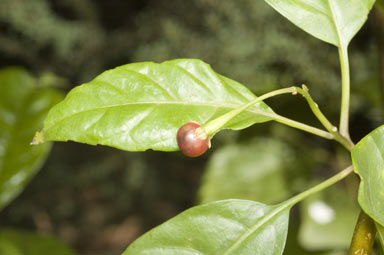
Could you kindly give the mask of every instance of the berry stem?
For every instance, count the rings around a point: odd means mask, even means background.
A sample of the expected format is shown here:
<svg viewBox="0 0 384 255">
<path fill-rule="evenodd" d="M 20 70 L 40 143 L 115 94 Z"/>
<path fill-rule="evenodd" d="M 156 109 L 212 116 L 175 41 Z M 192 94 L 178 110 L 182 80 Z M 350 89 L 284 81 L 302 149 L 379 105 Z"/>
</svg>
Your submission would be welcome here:
<svg viewBox="0 0 384 255">
<path fill-rule="evenodd" d="M 248 103 L 228 112 L 225 114 L 217 118 L 206 123 L 202 126 L 205 130 L 205 131 L 209 136 L 214 134 L 220 130 L 223 126 L 236 116 L 248 108 L 259 102 L 263 101 L 263 100 L 277 95 L 291 93 L 297 93 L 296 91 L 296 87 L 288 87 L 290 88 L 279 89 L 265 94 L 253 100 Z"/>
</svg>

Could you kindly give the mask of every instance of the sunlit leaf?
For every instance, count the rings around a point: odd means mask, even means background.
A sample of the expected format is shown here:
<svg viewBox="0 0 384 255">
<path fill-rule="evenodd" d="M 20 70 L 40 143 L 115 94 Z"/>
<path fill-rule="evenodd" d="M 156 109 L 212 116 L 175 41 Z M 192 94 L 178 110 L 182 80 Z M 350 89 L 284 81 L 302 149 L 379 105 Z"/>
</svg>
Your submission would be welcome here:
<svg viewBox="0 0 384 255">
<path fill-rule="evenodd" d="M 30 146 L 35 130 L 40 128 L 48 109 L 62 99 L 61 95 L 57 92 L 49 88 L 40 88 L 36 85 L 35 81 L 26 71 L 16 68 L 8 68 L 0 71 L 0 87 L 1 91 L 0 96 L 0 209 L 12 200 L 16 196 L 20 193 L 28 181 L 39 169 L 48 153 L 50 148 L 50 144 L 46 144 L 39 146 Z"/>
<path fill-rule="evenodd" d="M 141 151 L 149 149 L 168 151 L 177 150 L 176 135 L 177 129 L 183 124 L 190 121 L 204 123 L 248 102 L 256 97 L 246 88 L 240 84 L 214 72 L 210 66 L 199 60 L 183 59 L 164 62 L 160 64 L 149 62 L 131 64 L 125 65 L 103 73 L 90 82 L 74 89 L 67 95 L 66 99 L 51 110 L 44 124 L 43 132 L 38 134 L 39 140 L 49 140 L 64 141 L 71 140 L 95 145 L 99 144 L 106 145 L 129 151 Z M 271 120 L 267 115 L 273 111 L 263 103 L 259 103 L 230 122 L 223 128 L 241 129 L 258 122 Z"/>
<path fill-rule="evenodd" d="M 123 255 L 141 255 L 145 254 L 168 255 L 209 255 L 213 254 L 228 255 L 252 255 L 257 254 L 259 255 L 282 254 L 284 248 L 287 232 L 288 225 L 289 209 L 278 206 L 270 206 L 252 201 L 240 200 L 224 200 L 194 207 L 182 213 L 163 224 L 148 232 L 138 239 L 126 249 Z"/>
<path fill-rule="evenodd" d="M 382 225 L 384 225 L 384 194 L 383 190 L 384 184 L 384 125 L 383 125 L 373 131 L 365 137 L 356 145 L 352 151 L 352 158 L 355 171 L 360 176 L 361 180 L 358 195 L 359 204 L 366 213 L 377 222 Z"/>
<path fill-rule="evenodd" d="M 376 0 L 320 0 L 316 1 L 312 0 L 264 0 L 268 3 L 281 14 L 293 23 L 316 38 L 337 46 L 347 46 L 356 33 L 357 33 L 365 22 L 369 12 Z"/>
<path fill-rule="evenodd" d="M 289 175 L 290 166 L 295 159 L 292 151 L 289 146 L 277 140 L 269 138 L 254 139 L 245 144 L 234 144 L 223 147 L 216 151 L 210 158 L 202 180 L 202 184 L 199 190 L 200 201 L 204 203 L 219 200 L 233 198 L 246 199 L 258 201 L 265 203 L 274 203 L 279 202 L 289 195 L 289 189 L 284 176 Z"/>
<path fill-rule="evenodd" d="M 333 187 L 322 192 L 316 194 L 303 201 L 300 205 L 301 213 L 301 221 L 299 233 L 299 241 L 302 246 L 309 250 L 323 250 L 346 249 L 349 247 L 354 229 L 354 225 L 350 222 L 355 222 L 359 213 L 359 209 L 355 202 L 344 190 L 337 187 Z"/>
<path fill-rule="evenodd" d="M 68 246 L 64 244 L 60 241 L 52 237 L 44 236 L 40 236 L 34 233 L 30 232 L 12 229 L 2 229 L 0 232 L 0 254 L 9 255 L 40 255 L 44 254 L 67 255 L 71 255 L 75 254 Z"/>
</svg>

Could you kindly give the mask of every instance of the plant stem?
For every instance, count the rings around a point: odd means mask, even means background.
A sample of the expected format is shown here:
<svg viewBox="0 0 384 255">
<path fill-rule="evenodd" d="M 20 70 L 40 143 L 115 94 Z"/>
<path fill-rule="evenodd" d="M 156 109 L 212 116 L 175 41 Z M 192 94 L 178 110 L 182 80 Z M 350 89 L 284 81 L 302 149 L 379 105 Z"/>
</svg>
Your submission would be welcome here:
<svg viewBox="0 0 384 255">
<path fill-rule="evenodd" d="M 267 224 L 270 220 L 278 215 L 285 210 L 289 210 L 293 206 L 304 199 L 311 195 L 320 191 L 332 185 L 341 180 L 347 176 L 353 171 L 353 167 L 349 166 L 332 177 L 313 187 L 277 205 L 270 211 L 265 214 L 260 221 L 245 233 L 240 239 L 244 240 L 256 232 L 262 225 Z M 224 254 L 233 254 L 235 250 L 239 247 L 240 241 L 236 241 Z"/>
<path fill-rule="evenodd" d="M 253 105 L 262 101 L 266 99 L 277 95 L 291 93 L 295 95 L 298 93 L 302 95 L 307 101 L 313 113 L 328 131 L 328 132 L 290 119 L 282 116 L 275 113 L 263 113 L 264 116 L 267 116 L 280 123 L 302 130 L 327 139 L 333 139 L 337 141 L 345 147 L 346 149 L 351 150 L 354 145 L 350 139 L 342 136 L 337 131 L 337 127 L 331 124 L 325 116 L 320 110 L 318 106 L 314 101 L 308 92 L 308 88 L 303 84 L 302 88 L 296 87 L 292 87 L 281 89 L 276 90 L 265 94 L 248 103 L 229 112 L 219 117 L 204 124 L 202 127 L 204 129 L 203 136 L 210 136 L 214 134 L 220 130 L 223 126 L 240 113 Z"/>
<path fill-rule="evenodd" d="M 341 106 L 340 115 L 340 120 L 339 127 L 340 131 L 339 136 L 335 135 L 335 140 L 339 140 L 339 142 L 343 142 L 343 144 L 350 152 L 354 145 L 350 139 L 349 130 L 349 115 L 350 93 L 350 74 L 348 54 L 348 46 L 341 44 L 338 48 L 340 61 L 342 84 Z M 369 255 L 372 253 L 372 249 L 376 232 L 376 228 L 373 220 L 361 210 L 354 232 L 349 251 L 349 255 Z"/>
<path fill-rule="evenodd" d="M 309 93 L 309 92 L 308 88 L 304 85 L 302 85 L 302 89 L 298 88 L 298 92 L 303 95 L 311 109 L 314 114 L 322 124 L 334 137 L 334 139 L 344 146 L 347 150 L 351 151 L 351 150 L 354 146 L 353 142 L 351 141 L 349 137 L 345 137 L 340 134 L 336 126 L 332 125 L 319 108 L 318 104 L 313 100 Z"/>
<path fill-rule="evenodd" d="M 205 132 L 208 136 L 214 134 L 219 131 L 221 127 L 222 127 L 228 122 L 243 111 L 252 106 L 266 99 L 280 94 L 295 93 L 296 89 L 295 87 L 288 87 L 290 88 L 279 89 L 265 94 L 248 103 L 241 106 L 233 110 L 232 110 L 221 116 L 204 124 L 202 126 Z"/>
<path fill-rule="evenodd" d="M 366 214 L 361 210 L 354 232 L 349 251 L 349 255 L 371 255 L 376 232 L 375 222 Z"/>
<path fill-rule="evenodd" d="M 206 123 L 202 127 L 205 131 L 204 133 L 209 136 L 219 131 L 223 126 L 240 113 L 253 105 L 262 101 L 266 99 L 277 95 L 290 93 L 294 95 L 298 93 L 302 94 L 304 96 L 302 88 L 294 87 L 279 89 L 265 94 L 248 103 L 229 112 L 217 118 Z M 274 120 L 283 124 L 305 131 L 319 136 L 328 139 L 334 139 L 334 135 L 330 133 L 320 129 L 295 121 L 272 112 L 267 112 L 262 115 L 270 117 Z"/>
<path fill-rule="evenodd" d="M 285 208 L 290 207 L 301 201 L 311 195 L 318 192 L 323 190 L 332 185 L 343 179 L 350 174 L 353 170 L 353 166 L 352 165 L 344 169 L 337 174 L 317 185 L 293 197 L 286 201 L 282 204 Z"/>
<path fill-rule="evenodd" d="M 342 86 L 341 105 L 340 116 L 340 120 L 339 127 L 341 136 L 342 136 L 348 139 L 350 138 L 349 133 L 349 115 L 350 93 L 350 73 L 349 66 L 348 53 L 347 46 L 342 45 L 337 49 L 339 49 L 339 53 L 341 72 Z"/>
<path fill-rule="evenodd" d="M 323 130 L 310 126 L 305 124 L 282 116 L 275 113 L 271 114 L 267 114 L 265 115 L 270 117 L 275 121 L 286 125 L 315 135 L 331 140 L 335 138 L 332 134 Z"/>
</svg>

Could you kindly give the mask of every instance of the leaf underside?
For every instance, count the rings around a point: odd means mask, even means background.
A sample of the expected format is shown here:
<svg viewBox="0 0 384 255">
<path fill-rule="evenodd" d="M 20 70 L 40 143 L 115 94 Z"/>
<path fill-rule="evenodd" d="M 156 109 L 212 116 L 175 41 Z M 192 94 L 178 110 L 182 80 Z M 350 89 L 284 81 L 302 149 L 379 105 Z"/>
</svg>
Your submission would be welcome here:
<svg viewBox="0 0 384 255">
<path fill-rule="evenodd" d="M 384 185 L 384 125 L 383 125 L 373 131 L 365 137 L 356 145 L 352 151 L 352 158 L 355 171 L 360 176 L 361 180 L 358 195 L 359 204 L 366 213 L 377 222 L 382 225 L 384 225 L 384 193 L 383 189 Z"/>
<path fill-rule="evenodd" d="M 168 151 L 178 150 L 176 139 L 177 129 L 186 122 L 193 121 L 204 123 L 246 103 L 257 97 L 241 84 L 215 73 L 209 65 L 199 60 L 189 59 L 179 59 L 158 64 L 150 62 L 138 63 L 121 66 L 103 73 L 90 82 L 72 90 L 62 102 L 51 109 L 45 121 L 43 131 L 39 135 L 44 140 L 66 141 L 70 140 L 94 145 L 99 144 L 106 145 L 129 151 L 143 151 L 148 149 Z M 236 130 L 245 128 L 255 123 L 269 121 L 272 110 L 265 104 L 261 102 L 235 118 L 224 127 Z"/>
<path fill-rule="evenodd" d="M 288 208 L 277 212 L 277 206 L 270 206 L 252 201 L 242 200 L 223 200 L 194 207 L 182 213 L 163 224 L 155 228 L 142 236 L 129 246 L 122 255 L 201 255 L 205 254 L 230 255 L 244 255 L 257 254 L 262 255 L 273 254 L 275 255 L 282 254 L 284 247 L 287 233 L 289 212 Z"/>
</svg>

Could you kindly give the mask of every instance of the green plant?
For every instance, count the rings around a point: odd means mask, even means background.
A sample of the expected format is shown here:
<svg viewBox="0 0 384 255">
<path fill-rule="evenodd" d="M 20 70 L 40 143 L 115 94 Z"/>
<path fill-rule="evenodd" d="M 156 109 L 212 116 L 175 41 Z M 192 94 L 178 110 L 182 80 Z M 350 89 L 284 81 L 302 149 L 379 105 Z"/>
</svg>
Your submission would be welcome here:
<svg viewBox="0 0 384 255">
<path fill-rule="evenodd" d="M 29 145 L 34 135 L 34 130 L 40 127 L 49 109 L 63 98 L 61 93 L 47 85 L 47 78 L 37 79 L 31 76 L 28 72 L 21 68 L 11 67 L 0 70 L 0 86 L 2 92 L 0 96 L 0 207 L 0 211 L 21 193 L 24 188 L 33 176 L 37 174 L 43 164 L 49 153 L 51 148 L 51 143 L 33 147 Z M 51 237 L 45 237 L 32 233 L 21 230 L 6 228 L 0 228 L 0 254 L 15 255 L 29 255 L 42 254 L 54 250 L 57 255 L 70 255 L 74 253 L 71 249 L 59 241 Z"/>
<path fill-rule="evenodd" d="M 213 71 L 210 66 L 199 60 L 191 59 L 178 59 L 157 64 L 148 62 L 125 65 L 103 73 L 92 81 L 72 90 L 63 101 L 51 109 L 44 123 L 44 128 L 35 135 L 34 143 L 38 144 L 49 140 L 60 141 L 71 140 L 95 145 L 102 144 L 130 151 L 158 150 L 174 151 L 179 149 L 176 136 L 178 130 L 184 123 L 191 122 L 204 123 L 197 129 L 210 138 L 223 129 L 242 130 L 254 124 L 273 120 L 329 140 L 335 140 L 352 153 L 353 166 L 349 166 L 334 176 L 311 188 L 279 204 L 272 206 L 252 201 L 231 199 L 204 204 L 190 209 L 144 235 L 127 248 L 125 254 L 282 254 L 287 236 L 289 213 L 292 206 L 345 178 L 354 170 L 361 178 L 359 193 L 359 204 L 363 210 L 350 249 L 350 254 L 370 254 L 375 234 L 375 223 L 382 241 L 384 220 L 383 193 L 381 188 L 383 181 L 382 169 L 384 126 L 378 128 L 354 146 L 349 136 L 350 77 L 348 54 L 348 44 L 364 23 L 373 4 L 373 0 L 310 1 L 306 0 L 296 1 L 266 0 L 270 5 L 299 27 L 319 39 L 336 46 L 339 52 L 341 69 L 342 91 L 339 127 L 334 126 L 322 112 L 310 95 L 307 86 L 279 89 L 257 97 L 244 86 Z M 303 95 L 313 113 L 325 129 L 321 129 L 287 118 L 276 113 L 262 101 L 283 94 Z"/>
<path fill-rule="evenodd" d="M 1 152 L 0 155 L 0 210 L 5 206 L 20 193 L 26 184 L 38 171 L 49 153 L 51 146 L 50 142 L 38 147 L 34 147 L 28 146 L 34 134 L 34 129 L 40 128 L 49 109 L 56 104 L 62 99 L 62 95 L 54 89 L 44 85 L 24 70 L 20 68 L 8 68 L 0 70 L 0 80 L 2 87 L 2 92 L 0 96 L 0 113 L 2 117 L 0 123 L 1 128 L 0 137 Z"/>
</svg>

